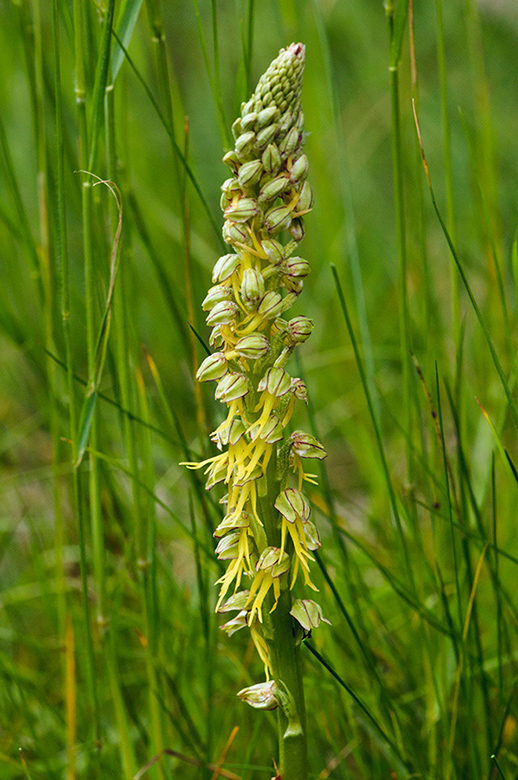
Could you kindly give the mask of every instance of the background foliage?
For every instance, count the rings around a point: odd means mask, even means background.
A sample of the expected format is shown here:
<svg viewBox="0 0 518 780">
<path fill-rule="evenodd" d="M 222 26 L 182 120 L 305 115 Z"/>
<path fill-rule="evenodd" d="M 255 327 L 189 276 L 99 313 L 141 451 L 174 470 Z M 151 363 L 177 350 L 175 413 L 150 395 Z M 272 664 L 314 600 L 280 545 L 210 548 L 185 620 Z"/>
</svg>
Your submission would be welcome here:
<svg viewBox="0 0 518 780">
<path fill-rule="evenodd" d="M 517 139 L 518 16 L 512 0 L 459 0 L 427 3 L 312 0 L 145 2 L 2 0 L 0 29 L 0 421 L 0 773 L 2 778 L 134 778 L 163 748 L 170 750 L 144 774 L 152 778 L 271 777 L 275 752 L 274 714 L 252 712 L 236 699 L 235 691 L 258 680 L 262 669 L 246 635 L 224 636 L 213 613 L 219 571 L 211 538 L 221 507 L 179 463 L 209 451 L 207 435 L 222 415 L 208 388 L 196 389 L 193 379 L 208 334 L 200 308 L 214 262 L 223 251 L 219 197 L 231 122 L 279 47 L 301 40 L 308 49 L 303 99 L 314 202 L 302 251 L 314 268 L 295 312 L 312 317 L 316 327 L 296 366 L 310 390 L 310 405 L 295 425 L 315 432 L 330 452 L 311 500 L 323 540 L 317 577 L 324 614 L 333 622 L 308 639 L 305 656 L 312 776 L 322 778 L 512 778 L 518 773 L 517 704 L 514 688 L 518 668 L 516 370 L 518 155 Z M 411 100 L 413 96 L 437 205 L 436 213 L 423 170 Z M 122 238 L 115 196 L 95 178 L 114 181 L 122 207 Z"/>
</svg>

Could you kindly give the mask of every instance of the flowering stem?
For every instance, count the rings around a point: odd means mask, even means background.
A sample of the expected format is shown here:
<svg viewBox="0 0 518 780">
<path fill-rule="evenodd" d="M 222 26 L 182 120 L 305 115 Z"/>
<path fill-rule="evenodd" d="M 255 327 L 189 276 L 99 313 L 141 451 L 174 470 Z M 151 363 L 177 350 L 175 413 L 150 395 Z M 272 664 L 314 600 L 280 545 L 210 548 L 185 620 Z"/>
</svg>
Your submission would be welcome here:
<svg viewBox="0 0 518 780">
<path fill-rule="evenodd" d="M 238 696 L 256 709 L 278 710 L 280 779 L 305 780 L 307 776 L 306 722 L 299 646 L 304 636 L 324 620 L 320 606 L 310 598 L 292 598 L 291 590 L 302 578 L 306 587 L 317 590 L 310 577 L 312 555 L 321 545 L 308 500 L 302 492 L 303 482 L 314 482 L 314 475 L 305 472 L 301 459 L 321 459 L 327 456 L 321 443 L 308 433 L 287 430 L 297 401 L 307 402 L 307 389 L 302 379 L 290 376 L 285 367 L 295 348 L 309 337 L 314 324 L 306 317 L 282 318 L 303 290 L 303 280 L 311 270 L 308 261 L 293 254 L 305 235 L 304 217 L 311 209 L 313 197 L 307 180 L 308 161 L 302 150 L 305 138 L 304 117 L 300 102 L 305 52 L 303 44 L 293 44 L 281 52 L 258 82 L 258 87 L 232 126 L 236 146 L 223 157 L 233 175 L 223 183 L 221 203 L 225 218 L 223 238 L 235 251 L 220 257 L 213 268 L 213 284 L 202 304 L 212 331 L 209 344 L 216 349 L 198 368 L 197 379 L 217 382 L 215 398 L 229 407 L 226 418 L 210 436 L 220 453 L 187 467 L 205 469 L 207 490 L 221 481 L 227 486 L 225 517 L 215 530 L 217 557 L 229 564 L 219 581 L 220 591 L 216 611 L 239 613 L 221 627 L 230 635 L 247 626 L 265 669 L 265 681 L 239 691 Z"/>
<path fill-rule="evenodd" d="M 287 697 L 286 707 L 280 706 L 277 711 L 277 720 L 279 751 L 279 772 L 283 780 L 305 780 L 307 776 L 307 747 L 306 718 L 300 649 L 300 642 L 294 634 L 294 622 L 290 613 L 292 606 L 292 597 L 289 588 L 289 574 L 282 576 L 280 597 L 274 610 L 263 617 L 266 625 L 265 633 L 271 637 L 269 641 L 272 675 L 281 693 L 285 693 Z M 267 488 L 265 497 L 260 497 L 260 507 L 269 546 L 279 547 L 281 543 L 281 515 L 274 507 L 275 500 L 281 489 L 280 481 L 276 477 L 276 464 L 274 460 L 269 466 L 265 475 Z"/>
</svg>

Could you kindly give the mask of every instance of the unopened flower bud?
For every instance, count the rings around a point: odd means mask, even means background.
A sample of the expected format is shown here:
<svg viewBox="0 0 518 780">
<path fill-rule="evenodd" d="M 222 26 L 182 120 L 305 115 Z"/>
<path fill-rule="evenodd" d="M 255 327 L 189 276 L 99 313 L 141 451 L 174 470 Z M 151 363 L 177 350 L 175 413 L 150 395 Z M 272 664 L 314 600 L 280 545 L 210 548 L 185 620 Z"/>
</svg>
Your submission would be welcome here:
<svg viewBox="0 0 518 780">
<path fill-rule="evenodd" d="M 278 496 L 274 504 L 275 508 L 285 517 L 288 522 L 294 523 L 297 518 L 304 520 L 309 520 L 311 509 L 308 501 L 301 491 L 294 488 L 286 488 Z"/>
<path fill-rule="evenodd" d="M 224 376 L 228 369 L 227 361 L 226 361 L 224 353 L 216 352 L 206 358 L 200 366 L 196 374 L 196 378 L 201 382 L 212 380 L 218 380 Z"/>
<path fill-rule="evenodd" d="M 256 112 L 251 112 L 245 115 L 241 120 L 241 131 L 246 132 L 254 129 L 255 125 L 257 124 L 258 116 Z"/>
<path fill-rule="evenodd" d="M 295 126 L 301 133 L 304 129 L 305 123 L 305 119 L 304 114 L 302 110 L 300 110 L 297 116 L 295 123 Z"/>
<path fill-rule="evenodd" d="M 254 269 L 246 269 L 243 274 L 240 292 L 243 303 L 247 309 L 251 311 L 256 308 L 259 302 L 262 298 L 264 294 L 264 281 L 260 272 Z"/>
<path fill-rule="evenodd" d="M 298 201 L 296 207 L 297 212 L 304 212 L 308 211 L 312 208 L 313 202 L 313 196 L 311 188 L 308 182 L 306 180 L 302 187 L 301 193 Z"/>
<path fill-rule="evenodd" d="M 264 710 L 275 710 L 278 706 L 278 702 L 276 696 L 278 690 L 275 681 L 271 681 L 258 684 L 240 690 L 237 695 L 241 700 L 247 703 L 254 708 Z"/>
<path fill-rule="evenodd" d="M 289 375 L 282 368 L 269 368 L 258 384 L 258 390 L 261 392 L 265 390 L 271 395 L 278 397 L 280 397 L 288 392 L 291 386 L 291 381 Z"/>
<path fill-rule="evenodd" d="M 311 268 L 307 260 L 295 256 L 287 259 L 284 264 L 283 269 L 288 276 L 295 278 L 305 278 L 310 272 Z"/>
<path fill-rule="evenodd" d="M 228 279 L 233 273 L 239 265 L 242 259 L 236 254 L 227 254 L 220 257 L 215 264 L 212 273 L 212 280 L 214 283 L 218 282 L 222 282 Z"/>
<path fill-rule="evenodd" d="M 235 302 L 228 300 L 223 300 L 215 305 L 210 312 L 206 320 L 208 325 L 210 326 L 233 323 L 238 310 L 237 304 Z"/>
<path fill-rule="evenodd" d="M 240 165 L 240 162 L 235 151 L 231 150 L 225 154 L 223 158 L 223 162 L 235 173 L 237 173 Z"/>
<path fill-rule="evenodd" d="M 267 174 L 274 175 L 277 173 L 281 166 L 282 161 L 280 153 L 275 143 L 270 143 L 264 151 L 262 155 L 262 162 L 264 169 Z"/>
<path fill-rule="evenodd" d="M 223 301 L 229 301 L 232 297 L 232 290 L 230 287 L 222 285 L 216 285 L 209 289 L 208 293 L 202 303 L 202 309 L 206 311 L 213 309 L 215 305 Z"/>
<path fill-rule="evenodd" d="M 242 243 L 250 246 L 253 244 L 249 234 L 246 229 L 235 223 L 230 220 L 226 220 L 222 232 L 225 243 L 232 244 Z"/>
<path fill-rule="evenodd" d="M 279 293 L 272 291 L 267 291 L 259 304 L 258 311 L 265 319 L 272 319 L 279 316 L 282 313 L 284 301 Z"/>
<path fill-rule="evenodd" d="M 248 131 L 239 136 L 240 137 L 236 140 L 235 149 L 236 153 L 240 160 L 244 160 L 251 155 L 253 149 L 256 136 L 254 132 Z"/>
<path fill-rule="evenodd" d="M 242 132 L 241 122 L 241 118 L 237 118 L 232 125 L 232 132 L 235 140 L 240 136 L 243 131 Z"/>
<path fill-rule="evenodd" d="M 293 117 L 291 112 L 288 108 L 281 117 L 279 124 L 279 133 L 280 137 L 284 138 L 288 132 L 288 130 L 292 127 L 293 121 Z"/>
<path fill-rule="evenodd" d="M 297 599 L 293 604 L 290 614 L 300 623 L 305 630 L 309 632 L 312 628 L 318 628 L 321 622 L 331 623 L 328 619 L 323 618 L 321 607 L 314 601 L 307 599 Z"/>
<path fill-rule="evenodd" d="M 263 150 L 274 140 L 278 131 L 278 127 L 274 124 L 269 126 L 265 127 L 257 133 L 256 142 L 256 146 L 259 151 Z"/>
<path fill-rule="evenodd" d="M 212 348 L 218 350 L 223 344 L 223 337 L 221 333 L 220 327 L 219 325 L 214 327 L 212 331 L 209 339 L 209 343 Z"/>
<path fill-rule="evenodd" d="M 294 344 L 302 343 L 308 339 L 312 332 L 313 328 L 313 322 L 308 318 L 303 316 L 299 316 L 289 320 L 287 331 L 284 338 Z"/>
<path fill-rule="evenodd" d="M 257 125 L 258 129 L 260 129 L 274 123 L 279 113 L 276 105 L 271 105 L 259 112 L 257 119 Z"/>
<path fill-rule="evenodd" d="M 215 394 L 215 398 L 223 402 L 228 402 L 244 396 L 249 392 L 249 386 L 246 377 L 242 374 L 228 372 L 219 382 Z"/>
<path fill-rule="evenodd" d="M 307 388 L 303 380 L 299 378 L 293 378 L 291 381 L 291 386 L 290 388 L 293 392 L 296 399 L 304 401 L 307 405 L 308 401 Z"/>
<path fill-rule="evenodd" d="M 306 155 L 302 154 L 293 164 L 290 170 L 290 178 L 293 183 L 298 182 L 303 180 L 306 178 L 308 171 L 308 160 Z"/>
<path fill-rule="evenodd" d="M 296 429 L 289 437 L 291 451 L 300 457 L 305 458 L 315 458 L 321 460 L 327 457 L 327 453 L 322 444 L 312 435 Z"/>
<path fill-rule="evenodd" d="M 284 138 L 279 145 L 279 150 L 283 159 L 287 158 L 293 154 L 300 142 L 301 137 L 299 132 L 296 127 L 292 127 Z"/>
<path fill-rule="evenodd" d="M 280 243 L 273 239 L 263 239 L 261 243 L 262 247 L 266 254 L 268 258 L 269 262 L 276 265 L 281 263 L 284 258 L 284 247 Z"/>
<path fill-rule="evenodd" d="M 263 165 L 261 160 L 253 160 L 241 166 L 238 177 L 240 185 L 244 188 L 251 187 L 258 183 L 263 173 Z"/>
<path fill-rule="evenodd" d="M 304 220 L 300 217 L 295 217 L 292 221 L 288 229 L 291 235 L 295 242 L 300 243 L 303 239 L 305 235 Z"/>
<path fill-rule="evenodd" d="M 237 201 L 233 202 L 225 209 L 224 214 L 225 218 L 237 222 L 242 223 L 247 221 L 255 216 L 260 211 L 256 200 L 251 198 L 239 198 Z"/>
<path fill-rule="evenodd" d="M 289 184 L 289 181 L 283 174 L 267 182 L 260 190 L 258 198 L 259 203 L 262 204 L 274 200 L 285 191 Z"/>
<path fill-rule="evenodd" d="M 257 333 L 253 333 L 242 338 L 236 343 L 235 348 L 236 352 L 242 357 L 255 360 L 266 355 L 270 348 L 269 340 L 264 335 Z"/>
<path fill-rule="evenodd" d="M 276 206 L 268 211 L 264 216 L 263 227 L 271 236 L 276 235 L 283 230 L 288 228 L 292 220 L 292 211 L 285 206 Z"/>
</svg>

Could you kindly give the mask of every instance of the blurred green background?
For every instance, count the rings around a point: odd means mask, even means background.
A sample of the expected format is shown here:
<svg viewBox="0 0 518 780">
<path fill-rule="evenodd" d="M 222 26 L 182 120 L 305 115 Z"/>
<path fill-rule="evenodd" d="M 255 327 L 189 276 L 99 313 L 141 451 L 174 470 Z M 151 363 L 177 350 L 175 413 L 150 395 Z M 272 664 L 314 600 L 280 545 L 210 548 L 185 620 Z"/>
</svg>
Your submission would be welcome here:
<svg viewBox="0 0 518 780">
<path fill-rule="evenodd" d="M 219 200 L 232 122 L 270 61 L 293 40 L 306 44 L 304 106 L 314 206 L 301 250 L 313 268 L 293 312 L 313 318 L 315 330 L 291 368 L 307 382 L 311 403 L 296 416 L 294 427 L 314 432 L 329 452 L 311 499 L 323 542 L 316 575 L 324 613 L 333 623 L 316 631 L 304 656 L 310 738 L 310 776 L 321 778 L 513 778 L 518 773 L 517 701 L 513 691 L 518 670 L 516 368 L 518 161 L 518 12 L 513 0 L 454 0 L 423 3 L 325 0 L 92 2 L 88 0 L 1 0 L 0 10 L 0 778 L 270 778 L 275 754 L 275 714 L 254 712 L 237 700 L 236 691 L 263 678 L 260 663 L 243 631 L 228 639 L 213 612 L 219 571 L 211 535 L 221 509 L 218 495 L 205 496 L 200 478 L 177 464 L 211 451 L 207 435 L 223 417 L 208 385 L 196 390 L 193 378 L 209 334 L 200 305 L 211 282 L 211 267 L 224 250 Z M 415 106 L 441 223 L 426 183 L 411 101 Z M 122 238 L 114 244 L 119 216 L 112 192 L 93 177 L 115 182 L 122 205 Z M 117 270 L 113 300 L 109 294 L 111 266 Z M 110 28 L 122 39 L 130 59 L 123 55 Z M 448 232 L 463 278 L 447 244 Z"/>
</svg>

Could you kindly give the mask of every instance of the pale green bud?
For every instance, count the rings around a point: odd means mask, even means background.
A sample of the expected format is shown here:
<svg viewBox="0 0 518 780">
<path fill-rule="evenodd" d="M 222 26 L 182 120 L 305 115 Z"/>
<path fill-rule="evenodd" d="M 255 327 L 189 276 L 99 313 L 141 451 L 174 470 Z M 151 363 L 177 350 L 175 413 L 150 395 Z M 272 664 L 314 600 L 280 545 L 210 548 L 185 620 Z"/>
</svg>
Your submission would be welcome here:
<svg viewBox="0 0 518 780">
<path fill-rule="evenodd" d="M 290 183 L 286 176 L 282 175 L 271 180 L 261 188 L 258 198 L 259 203 L 263 204 L 276 198 L 287 189 Z"/>
<path fill-rule="evenodd" d="M 258 183 L 263 173 L 263 165 L 261 160 L 253 160 L 241 166 L 238 177 L 240 185 L 244 188 L 251 187 Z"/>
<path fill-rule="evenodd" d="M 287 158 L 295 152 L 301 141 L 301 135 L 298 130 L 293 126 L 279 145 L 279 150 L 283 159 Z"/>
<path fill-rule="evenodd" d="M 321 622 L 331 623 L 328 619 L 323 618 L 321 606 L 312 600 L 306 599 L 297 599 L 293 604 L 290 614 L 294 617 L 307 632 L 314 628 L 318 628 Z"/>
<path fill-rule="evenodd" d="M 246 159 L 252 152 L 254 146 L 255 140 L 255 133 L 251 131 L 248 131 L 239 136 L 240 137 L 236 140 L 235 149 L 236 153 L 239 159 L 242 160 Z"/>
<path fill-rule="evenodd" d="M 219 349 L 223 344 L 223 337 L 221 333 L 220 327 L 219 325 L 214 327 L 212 331 L 209 339 L 209 343 L 211 347 L 215 349 Z"/>
<path fill-rule="evenodd" d="M 222 232 L 224 241 L 228 244 L 242 243 L 246 245 L 252 246 L 252 241 L 248 232 L 242 227 L 230 220 L 226 220 Z"/>
<path fill-rule="evenodd" d="M 312 332 L 313 328 L 313 322 L 309 318 L 302 316 L 298 316 L 289 321 L 286 336 L 286 341 L 292 344 L 302 343 L 308 339 Z"/>
<path fill-rule="evenodd" d="M 248 393 L 250 388 L 246 377 L 242 374 L 228 372 L 219 382 L 215 394 L 216 399 L 227 403 L 236 399 L 244 396 Z"/>
<path fill-rule="evenodd" d="M 257 128 L 260 129 L 275 122 L 279 115 L 279 112 L 276 105 L 272 105 L 260 111 L 257 117 Z"/>
<path fill-rule="evenodd" d="M 295 278 L 305 278 L 309 274 L 311 269 L 308 261 L 300 257 L 295 256 L 287 259 L 283 267 L 283 269 L 288 276 Z"/>
<path fill-rule="evenodd" d="M 313 194 L 309 184 L 306 180 L 302 187 L 300 196 L 296 206 L 296 210 L 302 212 L 308 211 L 312 208 L 313 202 Z"/>
<path fill-rule="evenodd" d="M 251 112 L 241 119 L 241 128 L 242 132 L 246 132 L 254 129 L 255 126 L 258 122 L 258 116 L 256 112 Z M 261 125 L 258 126 L 261 127 Z"/>
<path fill-rule="evenodd" d="M 279 124 L 279 133 L 281 140 L 285 137 L 288 131 L 292 127 L 293 121 L 293 116 L 289 108 L 281 117 Z"/>
<path fill-rule="evenodd" d="M 243 223 L 254 217 L 259 211 L 259 207 L 257 201 L 251 198 L 241 198 L 235 202 L 232 203 L 225 209 L 224 214 L 225 218 L 236 222 Z"/>
<path fill-rule="evenodd" d="M 225 180 L 221 186 L 222 192 L 227 194 L 230 198 L 233 194 L 240 193 L 241 190 L 239 183 L 238 178 L 232 177 Z"/>
<path fill-rule="evenodd" d="M 280 294 L 274 291 L 267 291 L 259 304 L 258 311 L 265 319 L 272 319 L 277 317 L 282 313 L 284 301 Z"/>
<path fill-rule="evenodd" d="M 292 211 L 288 208 L 284 206 L 276 206 L 268 211 L 264 216 L 263 227 L 270 235 L 275 235 L 283 230 L 288 228 L 292 220 Z"/>
<path fill-rule="evenodd" d="M 218 380 L 222 378 L 228 369 L 227 361 L 226 361 L 224 353 L 216 352 L 205 359 L 200 366 L 197 372 L 196 377 L 200 382 L 212 380 Z"/>
<path fill-rule="evenodd" d="M 275 143 L 270 143 L 264 151 L 262 155 L 262 162 L 265 172 L 271 175 L 275 175 L 281 167 L 282 161 L 280 153 Z"/>
<path fill-rule="evenodd" d="M 293 391 L 294 395 L 297 400 L 302 400 L 307 406 L 308 400 L 307 387 L 302 379 L 298 378 L 293 378 L 291 381 L 291 385 L 290 389 Z"/>
<path fill-rule="evenodd" d="M 206 311 L 213 309 L 215 305 L 223 301 L 227 301 L 231 300 L 233 294 L 232 292 L 232 288 L 222 285 L 216 285 L 209 289 L 208 293 L 202 303 L 202 309 Z"/>
<path fill-rule="evenodd" d="M 276 683 L 273 681 L 257 684 L 240 690 L 237 695 L 240 699 L 254 708 L 264 710 L 275 710 L 278 706 L 276 695 L 278 691 Z"/>
<path fill-rule="evenodd" d="M 303 239 L 305 235 L 304 220 L 300 217 L 295 217 L 292 221 L 288 229 L 292 237 L 296 243 L 300 243 Z"/>
<path fill-rule="evenodd" d="M 276 265 L 281 263 L 284 259 L 284 247 L 280 243 L 273 239 L 264 239 L 261 241 L 261 245 L 266 254 L 268 258 L 269 262 Z"/>
<path fill-rule="evenodd" d="M 320 441 L 310 434 L 297 430 L 292 433 L 289 438 L 289 443 L 292 451 L 300 457 L 303 458 L 310 458 L 322 460 L 327 457 L 327 453 Z"/>
<path fill-rule="evenodd" d="M 305 179 L 307 175 L 309 166 L 307 157 L 304 153 L 292 164 L 290 171 L 290 178 L 293 183 L 301 181 Z"/>
<path fill-rule="evenodd" d="M 272 337 L 278 336 L 283 334 L 287 331 L 288 323 L 284 319 L 280 318 L 276 318 L 271 328 L 271 333 Z"/>
<path fill-rule="evenodd" d="M 243 273 L 242 284 L 241 282 L 240 292 L 243 303 L 249 311 L 255 309 L 262 298 L 264 294 L 264 281 L 260 272 L 254 269 L 246 269 Z"/>
<path fill-rule="evenodd" d="M 222 282 L 230 278 L 241 262 L 241 258 L 236 254 L 227 254 L 220 257 L 215 264 L 212 273 L 212 280 L 215 284 L 217 282 Z"/>
<path fill-rule="evenodd" d="M 241 119 L 237 118 L 232 125 L 232 131 L 235 141 L 242 134 L 243 130 L 242 131 Z"/>
<path fill-rule="evenodd" d="M 309 520 L 311 509 L 308 501 L 301 491 L 294 488 L 286 488 L 278 496 L 274 504 L 275 508 L 285 517 L 288 522 L 294 523 L 298 517 L 303 520 Z"/>
<path fill-rule="evenodd" d="M 264 149 L 272 142 L 273 142 L 278 131 L 277 125 L 276 124 L 265 127 L 257 133 L 256 144 L 257 149 L 260 151 Z"/>
<path fill-rule="evenodd" d="M 238 311 L 237 303 L 229 300 L 227 301 L 221 301 L 214 306 L 208 316 L 206 322 L 210 326 L 225 324 L 229 324 L 233 322 Z"/>
<path fill-rule="evenodd" d="M 297 116 L 295 124 L 295 127 L 302 133 L 304 129 L 305 123 L 305 119 L 304 114 L 302 110 L 300 110 Z"/>
<path fill-rule="evenodd" d="M 289 391 L 291 386 L 291 380 L 288 374 L 281 368 L 269 368 L 258 384 L 258 389 L 260 392 L 267 390 L 268 393 L 277 397 L 281 397 Z"/>
<path fill-rule="evenodd" d="M 249 359 L 257 359 L 266 355 L 270 348 L 269 340 L 264 335 L 256 333 L 253 333 L 240 339 L 235 345 L 235 349 L 241 357 Z"/>
<path fill-rule="evenodd" d="M 223 158 L 223 162 L 235 173 L 237 173 L 240 165 L 240 162 L 235 151 L 231 150 L 225 154 Z"/>
</svg>

